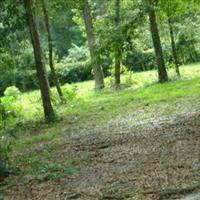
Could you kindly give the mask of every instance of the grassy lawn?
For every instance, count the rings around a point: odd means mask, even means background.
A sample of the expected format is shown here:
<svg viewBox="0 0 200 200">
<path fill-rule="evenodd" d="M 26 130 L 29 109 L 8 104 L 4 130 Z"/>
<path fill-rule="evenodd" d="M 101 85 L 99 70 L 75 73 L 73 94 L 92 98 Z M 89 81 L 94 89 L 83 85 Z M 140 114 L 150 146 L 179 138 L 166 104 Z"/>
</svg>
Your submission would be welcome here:
<svg viewBox="0 0 200 200">
<path fill-rule="evenodd" d="M 63 119 L 49 125 L 41 122 L 43 115 L 41 105 L 39 92 L 35 91 L 23 94 L 17 101 L 13 103 L 20 107 L 19 119 L 14 130 L 15 138 L 10 146 L 10 155 L 11 163 L 22 170 L 24 174 L 29 175 L 34 179 L 41 181 L 67 174 L 74 173 L 87 164 L 92 158 L 92 155 L 82 154 L 75 157 L 68 155 L 63 156 L 57 147 L 56 142 L 65 136 L 70 135 L 72 132 L 78 134 L 81 130 L 91 128 L 105 124 L 111 120 L 124 118 L 130 113 L 135 113 L 134 121 L 146 119 L 153 117 L 166 116 L 179 113 L 194 111 L 200 109 L 200 74 L 200 64 L 193 64 L 181 67 L 181 73 L 182 77 L 180 80 L 176 80 L 172 69 L 169 70 L 170 77 L 172 77 L 172 81 L 164 84 L 160 84 L 156 83 L 157 79 L 157 75 L 156 71 L 151 71 L 139 73 L 134 73 L 130 75 L 123 75 L 122 80 L 122 90 L 115 90 L 111 87 L 107 87 L 103 91 L 97 92 L 93 91 L 94 82 L 90 81 L 75 84 L 76 90 L 76 96 L 72 98 L 65 104 L 60 105 L 57 101 L 53 102 L 58 114 Z M 32 148 L 37 148 L 45 144 L 45 150 L 35 152 L 28 150 Z M 65 92 L 73 90 L 72 85 L 63 86 Z M 112 81 L 108 77 L 106 80 L 107 86 Z M 139 111 L 146 108 L 146 111 L 139 115 Z M 24 182 L 30 179 L 26 177 Z M 55 93 L 55 88 L 52 92 Z"/>
</svg>

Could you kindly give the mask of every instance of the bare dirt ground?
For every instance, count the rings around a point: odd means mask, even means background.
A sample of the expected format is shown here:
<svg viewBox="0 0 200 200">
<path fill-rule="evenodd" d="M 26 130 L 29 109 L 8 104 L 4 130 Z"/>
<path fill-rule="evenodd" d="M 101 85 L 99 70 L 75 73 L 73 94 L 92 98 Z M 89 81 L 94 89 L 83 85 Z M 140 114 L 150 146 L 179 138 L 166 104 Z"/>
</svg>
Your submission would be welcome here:
<svg viewBox="0 0 200 200">
<path fill-rule="evenodd" d="M 185 200 L 200 200 L 198 193 L 200 180 L 200 116 L 197 112 L 170 117 L 151 119 L 135 124 L 131 125 L 131 121 L 135 119 L 128 116 L 128 120 L 114 121 L 90 130 L 84 130 L 79 134 L 75 134 L 65 138 L 58 143 L 58 147 L 62 155 L 78 155 L 83 152 L 89 153 L 92 158 L 90 164 L 79 172 L 71 175 L 67 175 L 60 179 L 52 180 L 38 184 L 31 182 L 26 185 L 19 184 L 14 187 L 4 189 L 4 200 L 69 200 L 129 200 L 133 199 L 156 200 L 178 199 Z"/>
</svg>

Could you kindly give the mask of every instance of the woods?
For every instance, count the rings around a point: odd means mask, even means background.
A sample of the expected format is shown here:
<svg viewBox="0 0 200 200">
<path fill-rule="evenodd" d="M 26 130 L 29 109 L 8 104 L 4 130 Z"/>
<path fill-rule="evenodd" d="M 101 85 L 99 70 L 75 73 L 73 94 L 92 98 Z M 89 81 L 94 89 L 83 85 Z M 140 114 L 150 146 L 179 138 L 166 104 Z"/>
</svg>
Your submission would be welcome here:
<svg viewBox="0 0 200 200">
<path fill-rule="evenodd" d="M 11 199 L 16 192 L 16 199 L 83 199 L 120 199 L 124 200 L 135 199 L 150 199 L 175 198 L 179 199 L 186 196 L 182 191 L 199 194 L 199 141 L 200 61 L 200 13 L 199 2 L 195 0 L 71 0 L 59 1 L 33 0 L 1 0 L 0 5 L 0 164 L 0 198 Z M 37 188 L 40 183 L 42 188 Z"/>
</svg>

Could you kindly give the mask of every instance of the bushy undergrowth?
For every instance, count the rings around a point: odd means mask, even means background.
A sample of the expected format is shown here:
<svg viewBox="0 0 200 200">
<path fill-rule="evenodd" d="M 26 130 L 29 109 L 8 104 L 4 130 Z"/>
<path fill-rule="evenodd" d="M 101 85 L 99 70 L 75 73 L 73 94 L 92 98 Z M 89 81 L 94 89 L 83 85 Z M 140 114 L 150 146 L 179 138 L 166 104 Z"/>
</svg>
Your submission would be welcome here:
<svg viewBox="0 0 200 200">
<path fill-rule="evenodd" d="M 58 64 L 57 65 L 57 70 L 56 68 L 57 75 L 61 83 L 62 84 L 69 83 L 73 83 L 87 80 L 92 79 L 92 66 L 90 61 L 89 60 L 87 61 L 73 63 L 69 63 L 65 62 L 64 61 Z"/>
</svg>

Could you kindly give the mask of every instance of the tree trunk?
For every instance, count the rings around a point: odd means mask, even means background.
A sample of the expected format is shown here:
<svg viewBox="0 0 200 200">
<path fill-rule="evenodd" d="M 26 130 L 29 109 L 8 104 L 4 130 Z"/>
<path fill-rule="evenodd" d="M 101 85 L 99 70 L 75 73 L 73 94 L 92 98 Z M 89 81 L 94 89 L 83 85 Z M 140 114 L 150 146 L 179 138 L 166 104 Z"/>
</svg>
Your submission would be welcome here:
<svg viewBox="0 0 200 200">
<path fill-rule="evenodd" d="M 155 54 L 156 55 L 156 59 L 157 63 L 158 71 L 159 82 L 163 82 L 168 81 L 168 77 L 165 65 L 163 53 L 160 38 L 157 23 L 156 19 L 156 15 L 154 10 L 151 6 L 148 10 L 149 20 L 150 24 L 150 28 L 153 42 Z"/>
<path fill-rule="evenodd" d="M 120 78 L 121 64 L 121 50 L 118 48 L 116 48 L 115 51 L 115 86 L 118 88 L 119 87 L 121 82 Z"/>
<path fill-rule="evenodd" d="M 102 69 L 100 65 L 98 56 L 97 54 L 95 41 L 94 34 L 92 18 L 91 13 L 90 7 L 88 2 L 86 1 L 83 6 L 83 15 L 85 26 L 87 37 L 90 53 L 91 59 L 93 66 L 94 75 L 95 81 L 95 89 L 100 89 L 104 88 L 104 77 Z"/>
<path fill-rule="evenodd" d="M 45 117 L 47 121 L 53 121 L 55 118 L 55 114 L 52 105 L 51 106 L 50 89 L 47 74 L 43 58 L 43 54 L 42 49 L 40 43 L 39 36 L 36 25 L 34 17 L 32 11 L 32 0 L 24 0 L 24 5 L 26 13 L 27 21 L 30 33 L 32 44 L 34 52 L 35 62 L 36 65 L 37 75 L 39 82 L 40 89 L 42 98 L 43 106 Z"/>
<path fill-rule="evenodd" d="M 178 77 L 180 77 L 179 65 L 177 53 L 176 48 L 174 36 L 174 32 L 173 27 L 171 20 L 171 19 L 168 15 L 168 22 L 170 34 L 171 43 L 172 53 L 173 58 L 175 66 L 175 69 Z"/>
<path fill-rule="evenodd" d="M 120 78 L 121 62 L 122 57 L 121 53 L 122 55 L 121 50 L 121 45 L 116 44 L 115 50 L 114 55 L 115 53 L 115 86 L 118 87 L 119 87 L 119 86 L 121 82 Z M 120 0 L 116 0 L 116 9 L 115 24 L 117 28 L 119 27 L 120 23 Z"/>
<path fill-rule="evenodd" d="M 60 85 L 59 81 L 56 74 L 53 60 L 53 51 L 52 40 L 50 28 L 48 15 L 46 7 L 44 0 L 41 0 L 43 13 L 44 17 L 45 24 L 48 36 L 48 41 L 49 57 L 49 64 L 51 71 L 52 77 L 54 81 L 54 83 L 56 87 L 58 94 L 62 102 L 63 100 L 63 95 Z"/>
</svg>

